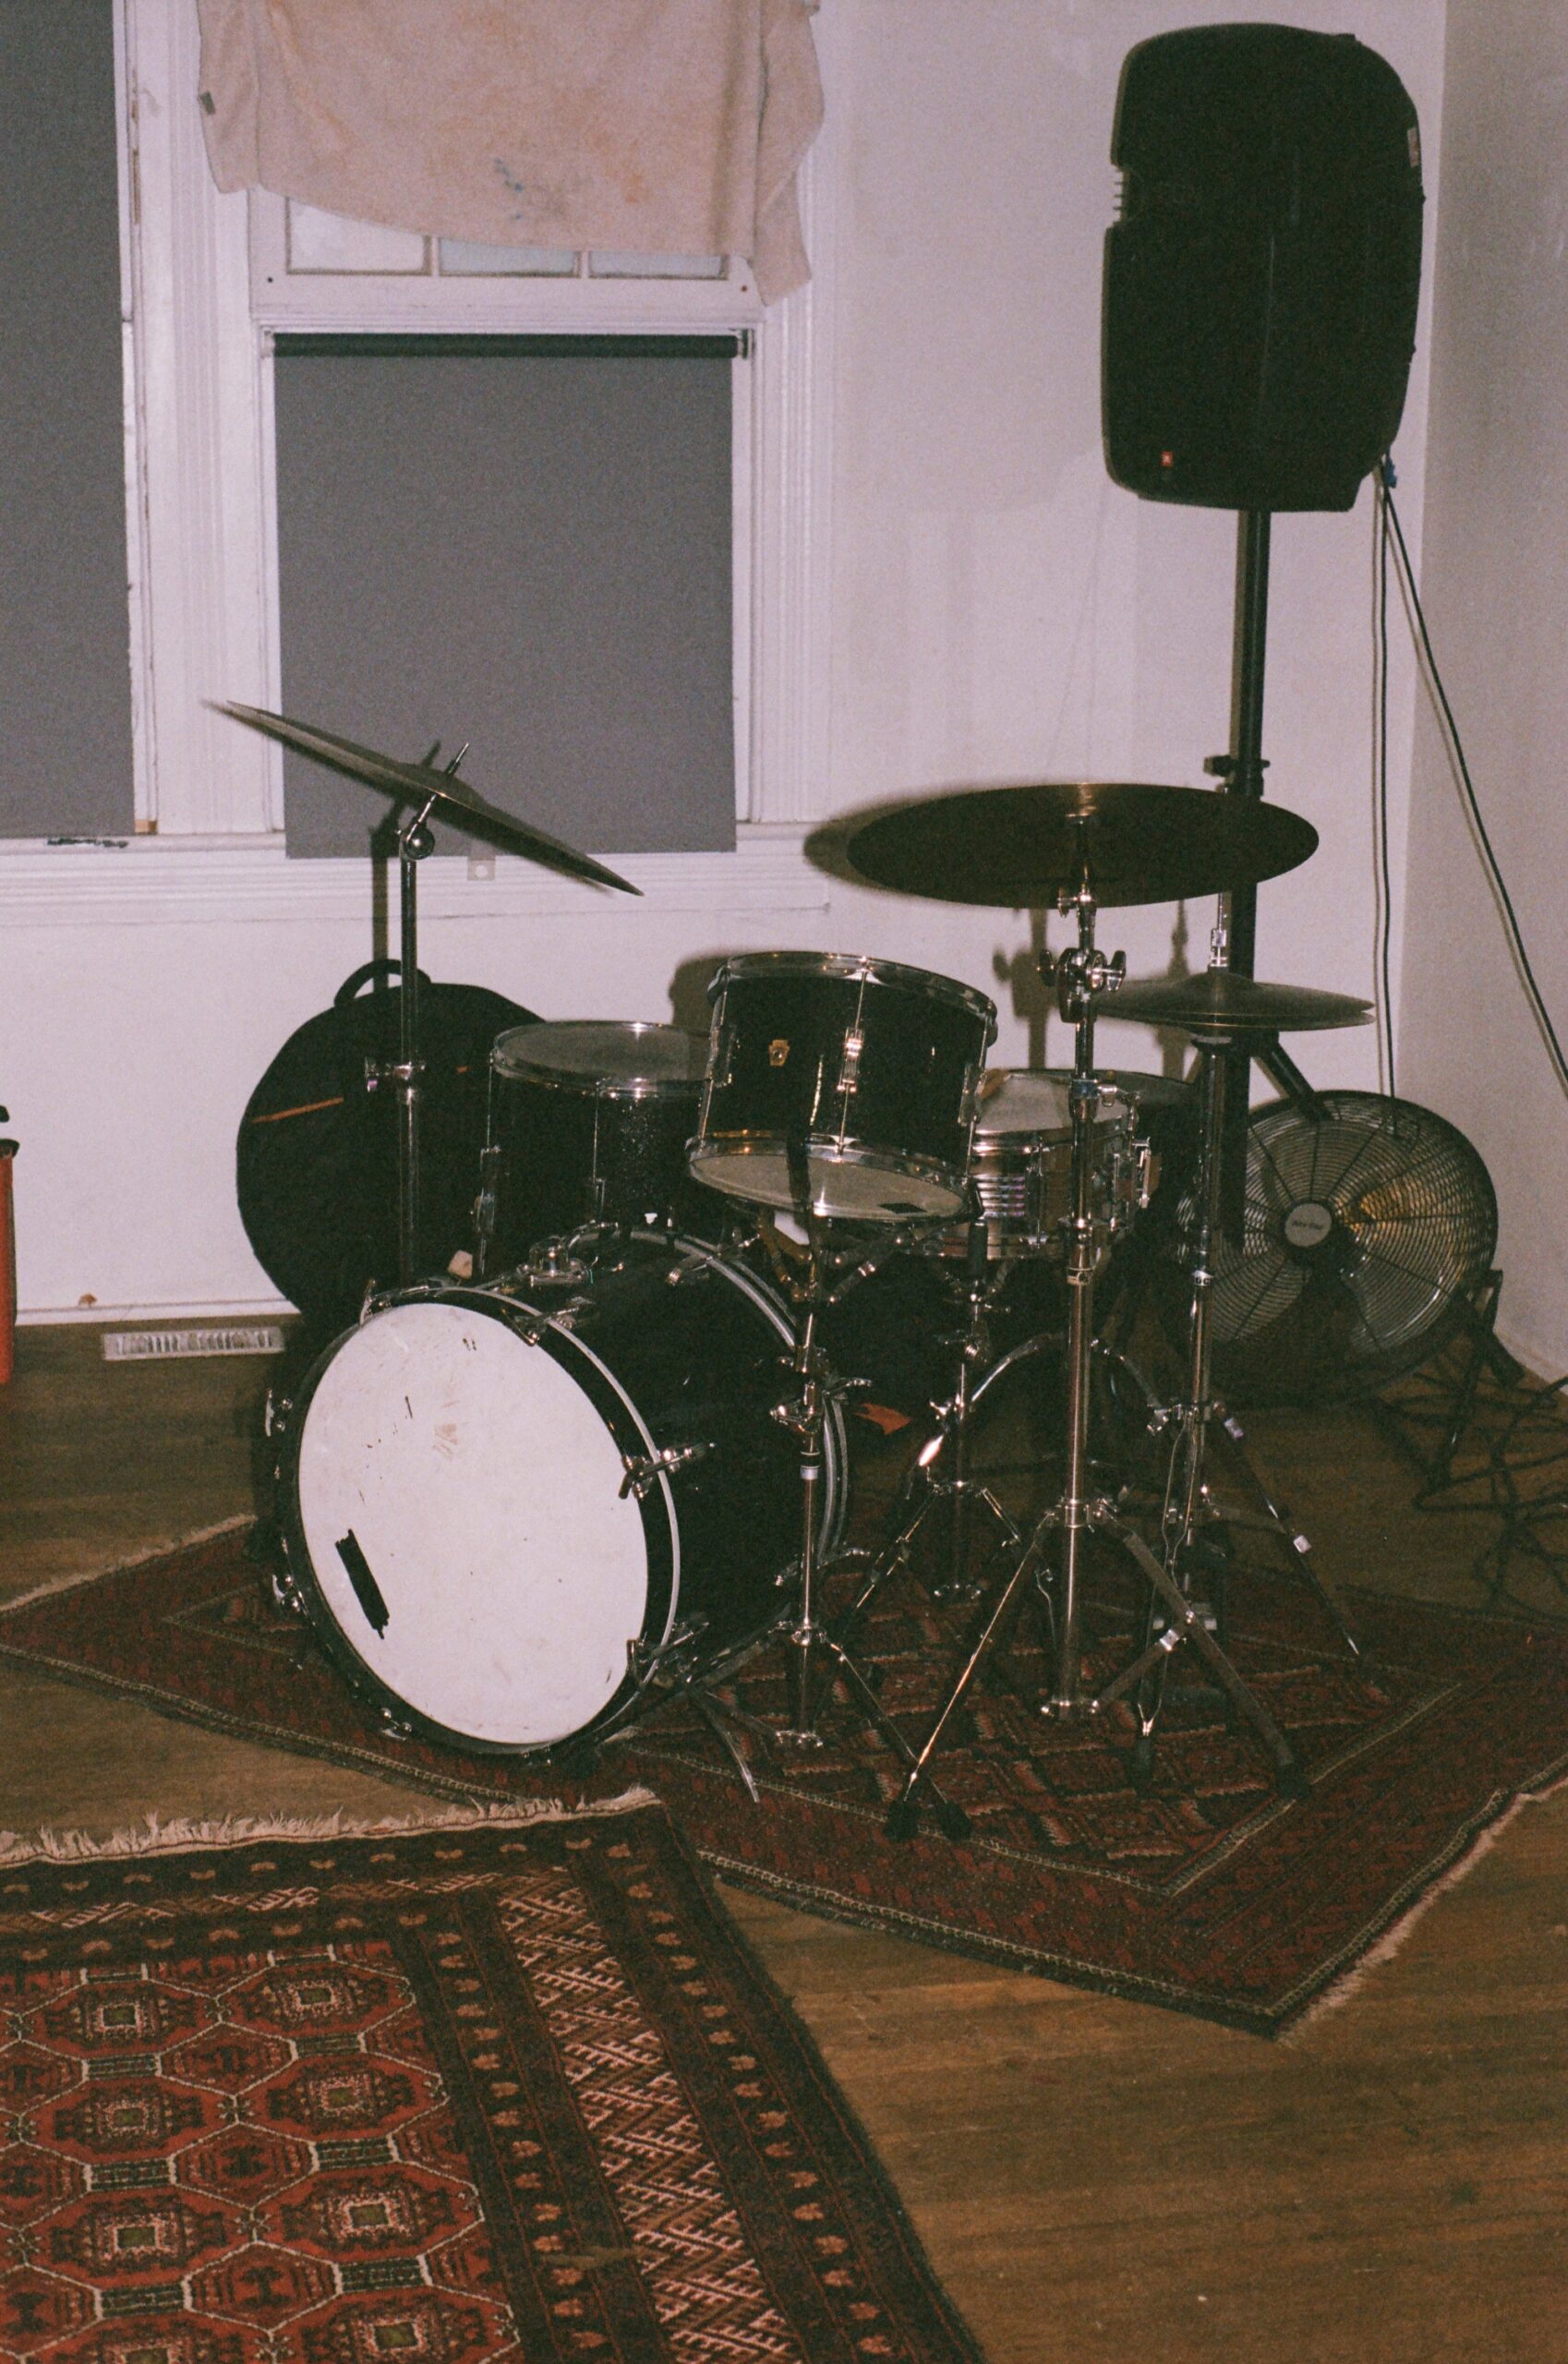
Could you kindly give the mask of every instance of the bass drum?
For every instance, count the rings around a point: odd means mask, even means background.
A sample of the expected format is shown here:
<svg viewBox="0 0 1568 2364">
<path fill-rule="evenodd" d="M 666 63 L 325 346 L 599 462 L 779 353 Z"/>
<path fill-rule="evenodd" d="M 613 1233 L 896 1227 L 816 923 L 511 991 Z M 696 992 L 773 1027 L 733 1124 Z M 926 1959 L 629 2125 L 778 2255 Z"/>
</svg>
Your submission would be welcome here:
<svg viewBox="0 0 1568 2364">
<path fill-rule="evenodd" d="M 683 1672 L 710 1670 L 776 1622 L 788 1596 L 800 1521 L 798 1447 L 771 1414 L 789 1384 L 779 1365 L 790 1335 L 781 1301 L 753 1273 L 691 1239 L 638 1234 L 554 1309 L 498 1289 L 428 1286 L 388 1297 L 323 1354 L 280 1417 L 279 1490 L 288 1586 L 342 1670 L 397 1721 L 464 1749 L 536 1755 L 612 1732 L 650 1703 L 653 1667 L 663 1653 Z M 847 1450 L 836 1409 L 824 1441 L 822 1545 L 835 1548 L 845 1514 Z"/>
</svg>

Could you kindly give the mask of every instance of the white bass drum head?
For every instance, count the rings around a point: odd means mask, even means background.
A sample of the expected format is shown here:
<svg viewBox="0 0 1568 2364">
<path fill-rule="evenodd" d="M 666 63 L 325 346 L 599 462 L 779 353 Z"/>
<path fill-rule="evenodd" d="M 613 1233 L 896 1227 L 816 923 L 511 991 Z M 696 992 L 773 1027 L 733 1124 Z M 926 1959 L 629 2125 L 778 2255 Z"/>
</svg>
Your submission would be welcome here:
<svg viewBox="0 0 1568 2364">
<path fill-rule="evenodd" d="M 627 1678 L 629 1644 L 664 1641 L 675 1592 L 659 1603 L 660 1629 L 645 1634 L 650 1605 L 648 1529 L 636 1494 L 622 1495 L 623 1457 L 601 1413 L 568 1365 L 572 1360 L 631 1408 L 601 1363 L 558 1334 L 548 1352 L 498 1309 L 452 1300 L 397 1303 L 372 1315 L 333 1349 L 309 1394 L 297 1441 L 296 1514 L 311 1573 L 333 1623 L 366 1669 L 395 1699 L 446 1733 L 496 1749 L 547 1748 L 577 1733 L 605 1708 Z M 654 1521 L 667 1518 L 668 1490 L 660 1484 L 645 1504 Z"/>
</svg>

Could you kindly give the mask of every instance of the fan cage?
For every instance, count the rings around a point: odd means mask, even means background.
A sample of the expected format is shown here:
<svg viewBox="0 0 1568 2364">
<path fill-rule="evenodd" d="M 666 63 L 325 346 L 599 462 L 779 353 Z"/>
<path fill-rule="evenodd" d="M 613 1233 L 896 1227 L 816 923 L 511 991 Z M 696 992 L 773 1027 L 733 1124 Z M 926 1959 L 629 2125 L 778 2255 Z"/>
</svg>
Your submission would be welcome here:
<svg viewBox="0 0 1568 2364">
<path fill-rule="evenodd" d="M 1319 1095 L 1316 1112 L 1284 1100 L 1254 1112 L 1248 1128 L 1245 1201 L 1240 1240 L 1224 1235 L 1212 1247 L 1215 1381 L 1237 1403 L 1321 1401 L 1374 1388 L 1434 1357 L 1466 1316 L 1492 1265 L 1497 1236 L 1497 1201 L 1487 1168 L 1472 1146 L 1447 1120 L 1415 1104 L 1369 1092 L 1333 1092 Z M 1166 1281 L 1161 1294 L 1168 1322 L 1178 1310 L 1173 1284 L 1189 1273 L 1198 1210 L 1196 1189 L 1189 1185 L 1178 1202 L 1167 1244 Z"/>
</svg>

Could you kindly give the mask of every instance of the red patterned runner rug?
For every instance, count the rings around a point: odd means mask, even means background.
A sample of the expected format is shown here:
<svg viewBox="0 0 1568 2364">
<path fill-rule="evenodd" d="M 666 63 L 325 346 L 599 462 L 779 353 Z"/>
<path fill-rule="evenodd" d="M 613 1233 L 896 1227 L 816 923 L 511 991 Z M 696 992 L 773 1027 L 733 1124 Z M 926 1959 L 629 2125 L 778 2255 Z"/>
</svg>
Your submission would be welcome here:
<svg viewBox="0 0 1568 2364">
<path fill-rule="evenodd" d="M 1257 1748 L 1207 1704 L 1173 1698 L 1150 1791 L 1138 1795 L 1126 1779 L 1127 1734 L 1100 1724 L 1043 1728 L 1033 1710 L 1044 1669 L 1021 1634 L 997 1681 L 977 1691 L 936 1770 L 974 1820 L 971 1839 L 956 1846 L 928 1829 L 903 1846 L 885 1838 L 881 1818 L 899 1779 L 892 1755 L 848 1719 L 828 1719 L 828 1746 L 813 1755 L 756 1761 L 763 1803 L 752 1803 L 713 1733 L 688 1711 L 613 1744 L 591 1780 L 390 1734 L 324 1658 L 308 1628 L 281 1611 L 235 1530 L 0 1613 L 0 1654 L 241 1735 L 393 1773 L 449 1797 L 609 1796 L 639 1780 L 662 1798 L 701 1855 L 722 1875 L 802 1907 L 1270 2035 L 1342 1983 L 1526 1796 L 1541 1794 L 1568 1770 L 1568 1641 L 1510 1622 L 1363 1594 L 1354 1616 L 1380 1668 L 1376 1690 L 1348 1670 L 1299 1583 L 1238 1576 L 1232 1642 L 1237 1662 L 1299 1750 L 1312 1787 L 1305 1803 L 1281 1802 Z M 887 1590 L 864 1637 L 888 1707 L 911 1735 L 935 1707 L 966 1611 L 936 1606 L 911 1583 Z M 778 1653 L 768 1651 L 742 1675 L 742 1704 L 771 1721 L 785 1720 Z"/>
<path fill-rule="evenodd" d="M 0 1864 L 0 1977 L 10 2032 L 0 2054 L 7 2141 L 0 2182 L 0 2354 L 79 2364 L 484 2364 L 491 2358 L 636 2364 L 952 2364 L 978 2354 L 945 2300 L 820 2060 L 715 1904 L 662 1812 L 632 1813 L 353 1839 L 331 1836 Z"/>
</svg>

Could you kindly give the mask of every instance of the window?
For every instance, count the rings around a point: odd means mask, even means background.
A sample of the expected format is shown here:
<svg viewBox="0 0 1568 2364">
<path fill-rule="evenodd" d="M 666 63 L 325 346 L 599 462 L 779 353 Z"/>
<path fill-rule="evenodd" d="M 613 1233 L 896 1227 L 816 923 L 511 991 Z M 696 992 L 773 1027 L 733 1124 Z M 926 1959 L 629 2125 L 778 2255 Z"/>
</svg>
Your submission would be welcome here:
<svg viewBox="0 0 1568 2364">
<path fill-rule="evenodd" d="M 399 754 L 472 742 L 475 783 L 499 802 L 573 844 L 606 853 L 728 850 L 735 846 L 737 760 L 733 712 L 731 382 L 740 344 L 731 338 L 288 335 L 276 339 L 273 358 L 282 707 Z M 284 807 L 290 853 L 361 853 L 387 814 L 386 801 L 298 757 L 283 755 Z M 468 840 L 439 828 L 437 850 L 465 850 Z"/>
<path fill-rule="evenodd" d="M 382 745 L 402 723 L 408 744 L 420 737 L 411 701 L 429 696 L 476 746 L 475 778 L 504 802 L 506 778 L 529 783 L 531 817 L 595 851 L 727 850 L 754 813 L 750 700 L 754 336 L 763 318 L 750 270 L 735 257 L 653 258 L 475 247 L 345 220 L 259 192 L 249 202 L 251 304 L 259 332 L 277 504 L 278 694 L 270 702 Z M 297 759 L 274 754 L 292 850 L 340 852 L 363 839 L 350 789 L 339 796 Z M 380 561 L 457 608 L 441 621 L 447 649 L 420 648 L 410 681 Z M 474 510 L 476 444 L 488 447 L 498 489 L 493 509 Z M 531 545 L 571 583 L 554 614 Z M 358 449 L 341 433 L 345 403 L 377 451 Z M 510 567 L 520 590 L 508 616 L 499 588 Z M 540 626 L 539 643 L 517 644 L 530 606 Z M 604 442 L 597 454 L 578 440 L 592 427 Z M 424 611 L 416 590 L 400 612 Z M 457 546 L 473 536 L 468 568 Z"/>
<path fill-rule="evenodd" d="M 802 903 L 799 862 L 790 845 L 815 815 L 825 773 L 827 441 L 824 287 L 831 256 L 819 154 L 802 187 L 817 282 L 761 317 L 746 272 L 707 257 L 688 278 L 602 254 L 526 272 L 494 269 L 494 252 L 419 245 L 419 269 L 339 270 L 331 247 L 352 228 L 270 199 L 218 196 L 202 143 L 196 12 L 189 0 L 116 0 L 128 352 L 127 417 L 131 501 L 126 518 L 138 838 L 117 854 L 6 844 L 0 897 L 16 916 L 165 913 L 356 912 L 364 903 L 363 862 L 284 863 L 279 750 L 210 710 L 214 698 L 276 706 L 281 688 L 272 391 L 276 338 L 318 332 L 671 334 L 723 331 L 750 339 L 732 408 L 735 708 L 740 824 L 733 853 L 649 852 L 630 864 L 650 899 L 696 907 Z M 499 882 L 475 899 L 462 862 L 428 864 L 426 903 L 432 912 L 569 907 L 574 887 L 501 859 Z"/>
<path fill-rule="evenodd" d="M 8 0 L 0 10 L 0 836 L 128 833 L 133 821 L 130 640 L 127 605 L 119 204 L 114 20 L 110 0 Z"/>
</svg>

